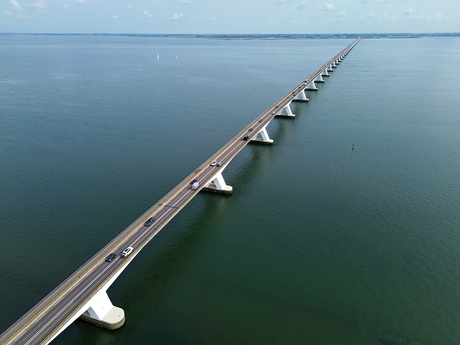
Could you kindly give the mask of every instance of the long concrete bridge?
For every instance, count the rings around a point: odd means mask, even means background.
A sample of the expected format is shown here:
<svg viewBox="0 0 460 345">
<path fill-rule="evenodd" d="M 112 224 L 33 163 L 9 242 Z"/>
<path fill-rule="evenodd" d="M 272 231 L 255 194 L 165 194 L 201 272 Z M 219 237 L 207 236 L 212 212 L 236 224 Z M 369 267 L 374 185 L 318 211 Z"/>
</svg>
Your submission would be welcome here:
<svg viewBox="0 0 460 345">
<path fill-rule="evenodd" d="M 254 120 L 219 150 L 105 246 L 10 327 L 0 335 L 0 344 L 19 344 L 23 345 L 40 344 L 48 344 L 79 317 L 100 326 L 110 329 L 120 328 L 124 323 L 125 317 L 123 309 L 112 305 L 106 291 L 143 248 L 188 202 L 202 190 L 228 194 L 232 193 L 232 187 L 226 184 L 222 173 L 234 157 L 249 143 L 273 144 L 273 140 L 268 135 L 266 127 L 274 117 L 295 118 L 289 105 L 294 101 L 308 101 L 304 90 L 317 90 L 316 83 L 322 83 L 361 39 L 357 39 L 327 62 Z M 126 247 L 131 247 L 132 251 L 126 258 L 120 255 Z M 112 253 L 118 254 L 112 261 L 106 261 L 107 256 Z M 150 219 L 151 225 L 145 222 Z M 196 182 L 192 187 L 192 182 Z"/>
</svg>

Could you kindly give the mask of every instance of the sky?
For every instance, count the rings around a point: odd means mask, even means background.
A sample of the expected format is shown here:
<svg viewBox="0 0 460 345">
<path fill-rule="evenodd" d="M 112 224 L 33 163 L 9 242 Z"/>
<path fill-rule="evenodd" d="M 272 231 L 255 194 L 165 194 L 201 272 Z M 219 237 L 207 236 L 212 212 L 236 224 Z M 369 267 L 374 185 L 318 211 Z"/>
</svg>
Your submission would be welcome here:
<svg viewBox="0 0 460 345">
<path fill-rule="evenodd" d="M 460 32 L 460 0 L 130 0 L 0 0 L 0 33 L 127 33 L 150 34 L 289 34 L 340 33 L 415 33 Z"/>
</svg>

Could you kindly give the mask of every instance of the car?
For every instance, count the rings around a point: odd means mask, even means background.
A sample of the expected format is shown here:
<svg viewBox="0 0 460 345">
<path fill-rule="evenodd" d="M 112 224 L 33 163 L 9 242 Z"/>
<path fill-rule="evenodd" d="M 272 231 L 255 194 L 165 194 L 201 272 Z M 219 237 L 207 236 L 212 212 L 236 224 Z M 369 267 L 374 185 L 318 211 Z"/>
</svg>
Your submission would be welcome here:
<svg viewBox="0 0 460 345">
<path fill-rule="evenodd" d="M 223 162 L 218 162 L 217 165 L 219 167 L 223 165 Z"/>
<path fill-rule="evenodd" d="M 155 217 L 150 217 L 144 224 L 144 226 L 148 227 L 153 224 L 154 220 L 155 222 Z"/>
<path fill-rule="evenodd" d="M 197 179 L 193 179 L 190 183 L 190 185 L 192 185 L 196 182 L 198 182 L 198 180 Z"/>
<path fill-rule="evenodd" d="M 248 137 L 247 135 L 243 137 L 243 140 L 246 141 L 249 139 L 249 135 Z"/>
<path fill-rule="evenodd" d="M 251 128 L 247 131 L 253 131 L 253 128 Z"/>
<path fill-rule="evenodd" d="M 110 262 L 117 256 L 116 253 L 112 253 L 110 254 L 109 254 L 105 260 L 106 262 Z"/>
<path fill-rule="evenodd" d="M 215 161 L 214 161 L 210 164 L 210 166 L 214 166 L 218 163 Z"/>
<path fill-rule="evenodd" d="M 121 254 L 122 255 L 120 256 L 125 258 L 130 255 L 134 248 L 132 247 L 127 247 L 126 250 L 125 248 Z"/>
</svg>

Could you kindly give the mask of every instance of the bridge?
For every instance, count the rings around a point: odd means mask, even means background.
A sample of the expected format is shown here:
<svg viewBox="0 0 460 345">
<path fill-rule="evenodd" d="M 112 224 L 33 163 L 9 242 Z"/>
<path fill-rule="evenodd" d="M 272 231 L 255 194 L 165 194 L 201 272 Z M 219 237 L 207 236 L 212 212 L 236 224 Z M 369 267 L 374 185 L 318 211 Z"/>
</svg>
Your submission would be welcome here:
<svg viewBox="0 0 460 345">
<path fill-rule="evenodd" d="M 323 83 L 326 76 L 327 78 L 361 39 L 358 38 L 313 73 L 249 124 L 219 150 L 112 240 L 11 326 L 0 335 L 0 344 L 19 344 L 23 345 L 40 344 L 48 344 L 79 317 L 107 329 L 116 329 L 124 325 L 125 317 L 123 309 L 113 306 L 107 293 L 109 287 L 147 244 L 187 203 L 201 191 L 232 194 L 232 187 L 226 184 L 222 173 L 234 157 L 249 143 L 272 144 L 273 140 L 269 137 L 266 127 L 275 117 L 295 118 L 289 105 L 294 101 L 308 101 L 305 90 L 318 90 L 316 83 Z M 133 247 L 132 253 L 123 258 L 120 254 L 127 247 Z M 118 254 L 112 261 L 106 261 L 107 256 L 112 253 Z M 147 219 L 151 219 L 151 224 L 147 226 Z"/>
</svg>

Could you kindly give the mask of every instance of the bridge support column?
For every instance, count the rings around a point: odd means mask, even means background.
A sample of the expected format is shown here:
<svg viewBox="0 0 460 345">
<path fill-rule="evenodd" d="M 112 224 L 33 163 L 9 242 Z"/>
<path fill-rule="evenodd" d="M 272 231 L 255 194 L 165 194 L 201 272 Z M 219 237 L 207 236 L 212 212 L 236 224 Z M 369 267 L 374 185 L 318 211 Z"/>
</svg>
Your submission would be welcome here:
<svg viewBox="0 0 460 345">
<path fill-rule="evenodd" d="M 315 81 L 311 81 L 307 86 L 305 89 L 305 90 L 312 91 L 318 91 L 318 89 L 315 84 Z"/>
<path fill-rule="evenodd" d="M 124 324 L 125 320 L 124 310 L 120 308 L 113 305 L 110 300 L 105 290 L 101 290 L 90 300 L 90 308 L 79 317 L 83 320 L 89 322 L 97 326 L 111 330 L 118 329 Z"/>
<path fill-rule="evenodd" d="M 333 70 L 332 65 L 329 65 L 327 69 L 327 72 L 333 72 Z"/>
<path fill-rule="evenodd" d="M 314 82 L 319 83 L 323 83 L 325 82 L 324 79 L 323 80 L 321 73 L 314 81 Z"/>
<path fill-rule="evenodd" d="M 290 108 L 290 103 L 289 103 L 281 109 L 275 116 L 276 117 L 280 117 L 295 118 L 295 114 L 293 114 Z M 287 113 L 283 114 L 283 110 L 287 111 L 285 112 Z"/>
<path fill-rule="evenodd" d="M 294 99 L 291 100 L 293 101 L 308 102 L 309 100 L 306 96 L 304 90 L 302 90 L 299 94 L 298 93 Z"/>
<path fill-rule="evenodd" d="M 206 192 L 211 192 L 221 194 L 232 194 L 233 190 L 232 186 L 227 185 L 223 177 L 222 172 L 225 168 L 227 166 L 224 166 L 212 179 L 207 185 L 200 190 Z"/>
<path fill-rule="evenodd" d="M 266 127 L 263 128 L 263 129 L 259 131 L 256 135 L 249 143 L 253 143 L 269 145 L 273 144 L 274 141 L 270 138 L 267 132 Z M 260 138 L 259 136 L 260 134 Z"/>
<path fill-rule="evenodd" d="M 322 73 L 322 75 L 321 73 L 322 77 L 329 77 L 330 75 L 327 70 L 326 68 Z"/>
</svg>

